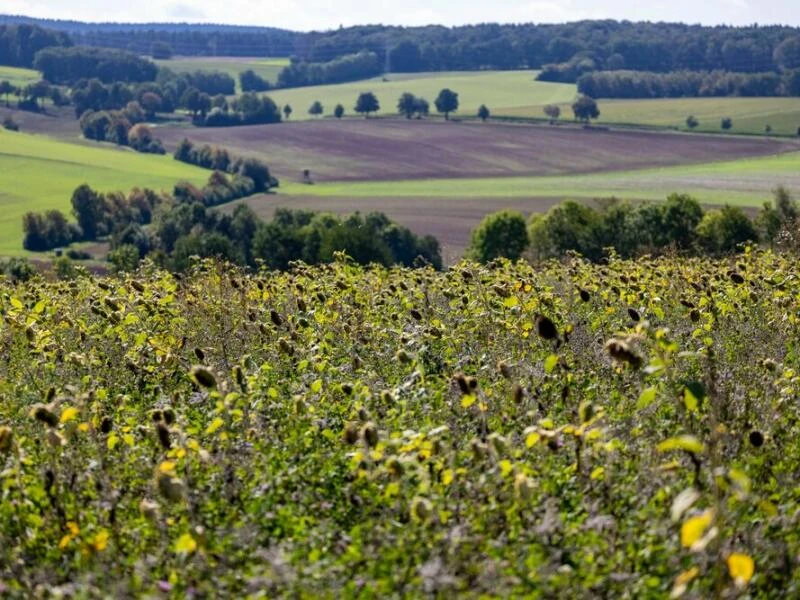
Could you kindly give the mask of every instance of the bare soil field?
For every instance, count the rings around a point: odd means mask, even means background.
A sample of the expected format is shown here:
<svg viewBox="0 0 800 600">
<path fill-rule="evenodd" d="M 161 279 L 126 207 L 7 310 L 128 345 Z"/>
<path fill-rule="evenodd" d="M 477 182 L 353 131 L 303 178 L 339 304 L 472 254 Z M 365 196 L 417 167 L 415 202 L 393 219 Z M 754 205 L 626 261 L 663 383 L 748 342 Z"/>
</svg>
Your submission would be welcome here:
<svg viewBox="0 0 800 600">
<path fill-rule="evenodd" d="M 420 179 L 560 175 L 591 173 L 702 163 L 772 155 L 800 148 L 798 141 L 765 138 L 593 129 L 565 126 L 558 127 L 513 124 L 440 122 L 397 119 L 330 120 L 212 129 L 191 129 L 168 126 L 159 127 L 157 135 L 172 149 L 186 136 L 195 143 L 219 145 L 239 154 L 256 156 L 266 160 L 275 174 L 286 181 L 300 181 L 303 169 L 310 169 L 315 181 L 382 181 Z"/>
<path fill-rule="evenodd" d="M 536 212 L 544 212 L 552 206 L 560 202 L 563 198 L 456 198 L 438 197 L 433 201 L 425 197 L 412 198 L 406 197 L 397 198 L 385 197 L 374 199 L 339 197 L 289 196 L 278 194 L 267 194 L 254 196 L 219 207 L 224 212 L 232 212 L 239 203 L 246 203 L 262 218 L 271 219 L 276 208 L 286 208 L 329 212 L 346 215 L 359 211 L 364 214 L 374 211 L 383 212 L 392 219 L 408 227 L 418 235 L 432 235 L 438 239 L 442 248 L 442 256 L 445 264 L 452 264 L 460 259 L 469 243 L 471 232 L 487 214 L 504 209 L 518 210 L 527 216 Z"/>
<path fill-rule="evenodd" d="M 8 108 L 4 105 L 0 105 L 0 122 L 10 117 L 20 126 L 20 130 L 24 132 L 44 135 L 68 141 L 75 141 L 81 137 L 81 131 L 78 121 L 75 116 L 73 107 L 61 107 L 47 106 L 45 114 L 19 110 L 14 108 Z"/>
</svg>

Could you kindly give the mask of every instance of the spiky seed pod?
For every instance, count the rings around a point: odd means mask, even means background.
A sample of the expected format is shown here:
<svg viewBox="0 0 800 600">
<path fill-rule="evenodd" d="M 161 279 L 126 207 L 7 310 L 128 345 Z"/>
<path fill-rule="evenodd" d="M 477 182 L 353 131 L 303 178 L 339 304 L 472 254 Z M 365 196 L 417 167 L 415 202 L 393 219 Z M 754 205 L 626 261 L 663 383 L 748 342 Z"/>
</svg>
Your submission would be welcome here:
<svg viewBox="0 0 800 600">
<path fill-rule="evenodd" d="M 777 370 L 778 364 L 776 360 L 768 358 L 762 361 L 762 366 L 767 370 L 771 372 L 775 372 Z"/>
<path fill-rule="evenodd" d="M 512 375 L 512 371 L 508 364 L 501 360 L 498 364 L 498 370 L 505 379 L 510 379 Z"/>
<path fill-rule="evenodd" d="M 636 310 L 632 308 L 628 308 L 627 310 L 628 314 L 632 321 L 637 322 L 639 322 L 641 318 L 639 312 Z"/>
<path fill-rule="evenodd" d="M 754 430 L 749 433 L 748 439 L 752 446 L 756 448 L 760 448 L 764 444 L 765 438 L 762 432 Z"/>
<path fill-rule="evenodd" d="M 163 414 L 164 422 L 168 425 L 174 424 L 175 420 L 175 413 L 173 408 L 168 406 L 163 409 Z"/>
<path fill-rule="evenodd" d="M 353 445 L 358 441 L 359 437 L 359 432 L 358 428 L 356 424 L 351 422 L 346 425 L 343 434 L 343 438 L 345 442 L 349 445 Z"/>
<path fill-rule="evenodd" d="M 411 514 L 414 519 L 421 522 L 427 521 L 431 516 L 433 512 L 433 506 L 430 501 L 424 498 L 417 496 L 412 500 L 411 509 Z"/>
<path fill-rule="evenodd" d="M 280 327 L 282 325 L 283 321 L 282 317 L 280 315 L 276 310 L 272 309 L 271 311 L 270 309 L 270 318 L 272 322 L 276 327 Z"/>
<path fill-rule="evenodd" d="M 110 416 L 104 416 L 101 421 L 100 427 L 100 431 L 104 434 L 110 433 L 113 428 L 113 422 Z"/>
<path fill-rule="evenodd" d="M 552 340 L 557 338 L 558 336 L 557 328 L 551 319 L 543 315 L 539 315 L 537 319 L 537 329 L 539 336 L 546 340 Z"/>
<path fill-rule="evenodd" d="M 52 428 L 57 426 L 59 421 L 59 417 L 56 413 L 53 406 L 50 404 L 47 405 L 43 404 L 35 404 L 30 414 L 37 420 Z"/>
<path fill-rule="evenodd" d="M 194 365 L 190 371 L 190 378 L 199 386 L 211 389 L 216 387 L 216 379 L 211 370 L 204 366 L 198 365 Z"/>
<path fill-rule="evenodd" d="M 581 424 L 587 423 L 592 419 L 595 414 L 595 409 L 593 404 L 589 401 L 585 401 L 580 404 L 579 409 L 579 417 Z"/>
<path fill-rule="evenodd" d="M 533 491 L 533 486 L 529 478 L 524 473 L 518 473 L 515 478 L 514 483 L 514 488 L 517 499 L 523 502 L 527 502 L 531 499 Z"/>
<path fill-rule="evenodd" d="M 140 512 L 143 516 L 149 520 L 154 521 L 158 521 L 160 513 L 159 506 L 156 502 L 145 498 L 140 502 L 139 507 Z"/>
<path fill-rule="evenodd" d="M 524 391 L 522 386 L 518 383 L 515 383 L 512 389 L 512 395 L 515 402 L 519 404 L 524 400 Z"/>
<path fill-rule="evenodd" d="M 496 432 L 489 435 L 488 440 L 495 453 L 499 456 L 503 456 L 507 454 L 508 450 L 508 443 L 506 439 Z"/>
<path fill-rule="evenodd" d="M 198 360 L 202 362 L 206 361 L 205 360 L 205 354 L 203 350 L 198 347 L 194 349 L 194 353 Z"/>
<path fill-rule="evenodd" d="M 466 376 L 462 373 L 457 373 L 454 378 L 462 394 L 466 395 L 470 393 L 470 389 L 468 381 Z"/>
<path fill-rule="evenodd" d="M 169 429 L 166 424 L 162 422 L 158 422 L 156 425 L 156 430 L 158 439 L 163 449 L 167 451 L 171 449 L 171 444 L 170 433 Z"/>
<path fill-rule="evenodd" d="M 0 455 L 8 454 L 12 448 L 13 444 L 13 432 L 10 427 L 6 426 L 2 426 L 0 429 Z"/>
<path fill-rule="evenodd" d="M 591 297 L 590 293 L 586 290 L 581 288 L 579 292 L 580 298 L 583 302 L 587 302 L 589 301 Z"/>
<path fill-rule="evenodd" d="M 416 309 L 410 309 L 409 314 L 417 321 L 421 321 L 422 319 L 422 314 Z"/>
<path fill-rule="evenodd" d="M 363 426 L 361 431 L 361 435 L 363 439 L 369 447 L 374 447 L 378 444 L 379 438 L 379 434 L 377 428 L 374 423 L 368 422 Z"/>
<path fill-rule="evenodd" d="M 627 341 L 616 338 L 612 338 L 605 345 L 606 350 L 613 360 L 619 363 L 627 364 L 636 369 L 641 368 L 642 359 L 630 346 Z"/>
<path fill-rule="evenodd" d="M 179 502 L 185 497 L 186 487 L 183 481 L 167 473 L 158 473 L 157 478 L 157 485 L 159 492 L 163 497 L 171 502 Z"/>
</svg>

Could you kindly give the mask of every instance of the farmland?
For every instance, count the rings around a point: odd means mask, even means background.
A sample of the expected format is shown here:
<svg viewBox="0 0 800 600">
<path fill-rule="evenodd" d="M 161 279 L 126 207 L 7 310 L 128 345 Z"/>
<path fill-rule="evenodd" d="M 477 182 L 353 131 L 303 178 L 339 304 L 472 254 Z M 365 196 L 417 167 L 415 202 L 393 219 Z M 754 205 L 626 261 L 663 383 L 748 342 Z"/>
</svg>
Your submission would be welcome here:
<svg viewBox="0 0 800 600">
<path fill-rule="evenodd" d="M 168 60 L 154 60 L 161 67 L 165 67 L 177 73 L 191 73 L 197 71 L 217 71 L 227 73 L 236 80 L 237 90 L 241 94 L 239 84 L 239 73 L 250 69 L 274 85 L 280 71 L 289 64 L 289 59 L 283 58 L 206 57 L 174 57 Z"/>
<path fill-rule="evenodd" d="M 601 267 L 582 262 L 480 266 L 467 262 L 448 272 L 366 269 L 342 262 L 288 273 L 247 273 L 208 263 L 179 280 L 157 270 L 104 280 L 81 278 L 69 283 L 0 283 L 0 308 L 4 315 L 0 369 L 0 459 L 6 476 L 0 512 L 0 575 L 5 588 L 21 598 L 46 587 L 79 596 L 370 597 L 410 596 L 523 597 L 663 597 L 688 591 L 690 597 L 797 596 L 796 475 L 800 462 L 795 404 L 797 384 L 798 289 L 794 259 L 754 251 L 735 260 L 668 259 L 612 262 Z"/>
<path fill-rule="evenodd" d="M 35 82 L 42 78 L 41 77 L 40 73 L 34 70 L 0 65 L 0 81 L 8 81 L 13 85 L 17 87 L 24 87 L 24 86 Z M 5 98 L 2 98 L 4 103 Z"/>
<path fill-rule="evenodd" d="M 331 115 L 336 104 L 341 103 L 348 114 L 353 114 L 353 108 L 359 93 L 371 91 L 377 96 L 381 107 L 381 114 L 397 114 L 397 100 L 402 93 L 409 92 L 427 99 L 431 106 L 431 111 L 436 112 L 433 102 L 441 89 L 450 88 L 459 94 L 460 107 L 457 115 L 474 116 L 479 106 L 485 103 L 491 110 L 522 105 L 540 105 L 571 102 L 575 95 L 575 86 L 570 84 L 556 84 L 535 81 L 536 71 L 480 71 L 407 74 L 393 74 L 368 80 L 351 83 L 270 91 L 269 95 L 280 105 L 290 104 L 294 110 L 291 120 L 312 119 L 307 110 L 316 99 L 322 102 L 326 115 Z"/>
<path fill-rule="evenodd" d="M 598 123 L 603 124 L 623 123 L 667 127 L 687 130 L 686 120 L 691 114 L 699 120 L 698 131 L 719 133 L 721 118 L 730 117 L 734 123 L 730 133 L 751 134 L 764 134 L 768 124 L 774 134 L 796 136 L 800 123 L 800 102 L 795 98 L 675 98 L 669 99 L 635 100 L 599 100 L 601 113 Z M 542 106 L 519 106 L 499 109 L 496 114 L 542 118 Z M 569 120 L 572 116 L 570 105 L 566 103 L 561 106 L 562 114 Z"/>
<path fill-rule="evenodd" d="M 0 200 L 3 210 L 0 220 L 0 256 L 21 254 L 23 234 L 21 224 L 23 214 L 30 210 L 60 209 L 69 213 L 71 192 L 80 185 L 86 183 L 99 190 L 108 191 L 128 191 L 135 186 L 170 190 L 181 178 L 199 184 L 204 183 L 208 176 L 207 171 L 175 161 L 170 157 L 139 154 L 132 151 L 119 150 L 112 146 L 99 147 L 66 143 L 44 137 L 0 130 Z"/>
</svg>

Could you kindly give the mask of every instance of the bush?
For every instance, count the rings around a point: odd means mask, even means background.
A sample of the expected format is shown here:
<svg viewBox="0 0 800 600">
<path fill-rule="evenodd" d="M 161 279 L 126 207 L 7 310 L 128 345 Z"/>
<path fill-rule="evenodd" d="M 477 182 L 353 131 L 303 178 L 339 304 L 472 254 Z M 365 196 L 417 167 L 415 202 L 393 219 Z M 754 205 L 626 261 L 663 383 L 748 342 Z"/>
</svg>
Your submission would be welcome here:
<svg viewBox="0 0 800 600">
<path fill-rule="evenodd" d="M 519 258 L 529 245 L 529 239 L 524 216 L 516 211 L 505 210 L 488 215 L 472 233 L 470 245 L 467 251 L 467 256 L 479 262 L 487 262 L 500 257 L 504 257 L 514 260 Z"/>
<path fill-rule="evenodd" d="M 3 121 L 3 126 L 6 130 L 13 131 L 19 131 L 20 129 L 19 125 L 15 122 L 11 116 L 7 116 Z"/>
<path fill-rule="evenodd" d="M 139 124 L 132 127 L 128 135 L 129 145 L 138 152 L 164 155 L 165 151 L 160 140 L 155 139 L 152 134 L 152 130 L 144 124 Z"/>
<path fill-rule="evenodd" d="M 757 242 L 759 237 L 755 227 L 746 214 L 739 208 L 727 205 L 720 209 L 714 209 L 706 212 L 697 227 L 697 233 L 701 246 L 711 255 L 729 254 L 735 252 L 741 244 L 748 242 Z"/>
</svg>

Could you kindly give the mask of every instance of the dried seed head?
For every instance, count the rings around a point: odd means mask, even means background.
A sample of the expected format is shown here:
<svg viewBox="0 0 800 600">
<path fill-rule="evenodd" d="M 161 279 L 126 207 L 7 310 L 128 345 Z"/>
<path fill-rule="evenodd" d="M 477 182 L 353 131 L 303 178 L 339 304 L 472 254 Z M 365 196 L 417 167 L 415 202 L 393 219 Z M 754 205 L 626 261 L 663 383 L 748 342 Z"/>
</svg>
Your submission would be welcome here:
<svg viewBox="0 0 800 600">
<path fill-rule="evenodd" d="M 359 432 L 357 424 L 351 422 L 346 425 L 343 432 L 343 438 L 346 443 L 350 445 L 354 444 L 358 441 L 359 437 Z"/>
<path fill-rule="evenodd" d="M 190 378 L 199 386 L 211 389 L 216 387 L 217 384 L 216 379 L 211 370 L 204 366 L 198 365 L 192 367 L 190 374 Z"/>
<path fill-rule="evenodd" d="M 752 430 L 749 434 L 748 438 L 752 446 L 756 448 L 760 448 L 764 443 L 765 439 L 763 433 L 756 430 Z"/>
<path fill-rule="evenodd" d="M 505 361 L 500 361 L 497 366 L 498 370 L 504 378 L 509 379 L 511 378 L 512 374 L 511 368 L 509 366 Z"/>
<path fill-rule="evenodd" d="M 475 460 L 480 460 L 485 457 L 489 454 L 489 449 L 488 445 L 476 438 L 471 441 L 471 449 Z"/>
<path fill-rule="evenodd" d="M 417 496 L 412 500 L 411 509 L 411 515 L 415 520 L 423 522 L 428 520 L 431 516 L 433 512 L 433 507 L 430 501 L 424 498 Z"/>
<path fill-rule="evenodd" d="M 696 309 L 692 309 L 690 312 L 690 317 L 691 321 L 697 323 L 700 319 L 701 315 L 700 311 Z"/>
<path fill-rule="evenodd" d="M 395 356 L 396 360 L 403 364 L 411 363 L 412 357 L 403 348 L 397 352 Z"/>
<path fill-rule="evenodd" d="M 156 429 L 157 435 L 159 442 L 164 450 L 171 450 L 171 444 L 170 433 L 169 429 L 165 423 L 159 421 L 156 425 Z"/>
<path fill-rule="evenodd" d="M 349 383 L 343 383 L 341 386 L 341 390 L 345 395 L 350 396 L 353 392 L 353 386 Z"/>
<path fill-rule="evenodd" d="M 140 503 L 139 508 L 140 512 L 143 516 L 149 520 L 154 521 L 158 520 L 160 511 L 157 503 L 151 500 L 144 498 Z"/>
<path fill-rule="evenodd" d="M 110 416 L 104 416 L 101 421 L 100 427 L 100 431 L 104 434 L 110 433 L 113 427 L 113 422 Z"/>
<path fill-rule="evenodd" d="M 52 402 L 55 398 L 56 394 L 56 388 L 52 386 L 51 386 L 46 393 L 45 402 L 48 403 Z"/>
<path fill-rule="evenodd" d="M 496 432 L 489 435 L 488 441 L 496 454 L 500 456 L 507 454 L 508 450 L 508 443 L 506 439 Z"/>
<path fill-rule="evenodd" d="M 270 312 L 270 318 L 272 322 L 276 327 L 280 327 L 282 325 L 283 321 L 283 320 L 278 312 L 273 309 Z"/>
<path fill-rule="evenodd" d="M 6 426 L 2 426 L 0 429 L 0 454 L 5 454 L 9 453 L 12 448 L 13 444 L 13 433 L 10 427 Z"/>
<path fill-rule="evenodd" d="M 378 430 L 374 423 L 368 421 L 362 428 L 361 433 L 362 437 L 366 443 L 370 447 L 374 447 L 378 444 L 379 438 Z"/>
<path fill-rule="evenodd" d="M 580 404 L 579 409 L 579 417 L 581 424 L 589 422 L 595 414 L 595 408 L 593 404 L 589 401 L 585 401 Z"/>
<path fill-rule="evenodd" d="M 44 423 L 51 428 L 58 426 L 59 417 L 56 413 L 52 404 L 44 405 L 46 404 L 35 404 L 30 414 L 37 420 Z"/>
<path fill-rule="evenodd" d="M 625 340 L 617 338 L 612 338 L 605 345 L 606 350 L 613 360 L 619 363 L 627 364 L 636 369 L 641 368 L 642 359 L 631 347 L 629 343 Z"/>
<path fill-rule="evenodd" d="M 163 497 L 171 502 L 179 502 L 184 498 L 186 490 L 185 485 L 183 481 L 167 473 L 159 472 L 157 476 L 157 485 L 159 492 Z"/>
<path fill-rule="evenodd" d="M 556 339 L 559 336 L 555 325 L 551 319 L 543 315 L 539 315 L 537 319 L 537 329 L 538 333 L 543 339 L 550 340 Z"/>
<path fill-rule="evenodd" d="M 399 461 L 396 457 L 392 457 L 386 461 L 386 465 L 385 465 L 388 472 L 394 477 L 398 478 L 402 476 L 405 472 L 405 468 L 400 460 Z"/>
<path fill-rule="evenodd" d="M 740 285 L 744 283 L 745 281 L 743 276 L 736 272 L 732 272 L 728 274 L 730 278 L 735 284 Z"/>
<path fill-rule="evenodd" d="M 584 289 L 580 289 L 579 293 L 580 297 L 583 302 L 587 302 L 589 301 L 591 297 L 590 293 L 586 290 Z"/>
<path fill-rule="evenodd" d="M 516 403 L 521 403 L 524 399 L 524 389 L 519 383 L 515 383 L 512 389 L 512 394 L 513 398 Z"/>
<path fill-rule="evenodd" d="M 55 448 L 59 448 L 66 445 L 66 441 L 56 430 L 52 429 L 47 429 L 47 438 L 48 442 L 51 446 Z"/>
<path fill-rule="evenodd" d="M 477 389 L 479 384 L 477 379 L 471 376 L 466 378 L 467 385 L 470 392 L 470 393 L 474 393 Z"/>
<path fill-rule="evenodd" d="M 411 309 L 409 313 L 415 320 L 420 321 L 422 320 L 422 316 L 420 312 L 416 309 Z"/>
<path fill-rule="evenodd" d="M 163 420 L 163 412 L 159 409 L 154 409 L 151 413 L 151 418 L 153 422 L 158 422 Z"/>
<path fill-rule="evenodd" d="M 637 322 L 639 322 L 641 318 L 639 312 L 636 310 L 632 308 L 628 308 L 627 310 L 628 314 L 632 321 Z"/>
<path fill-rule="evenodd" d="M 470 393 L 470 389 L 468 381 L 466 377 L 463 373 L 457 373 L 454 378 L 462 394 L 466 395 Z"/>
<path fill-rule="evenodd" d="M 195 355 L 199 361 L 204 362 L 205 360 L 205 354 L 204 352 L 201 348 L 197 347 L 193 350 Z"/>
</svg>

